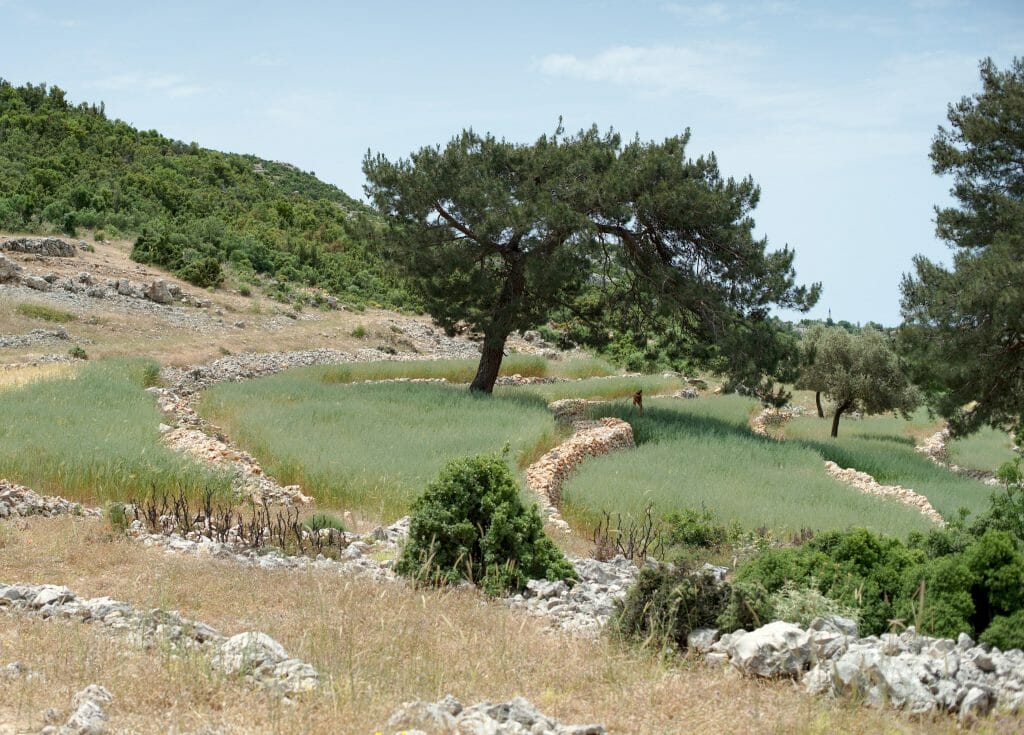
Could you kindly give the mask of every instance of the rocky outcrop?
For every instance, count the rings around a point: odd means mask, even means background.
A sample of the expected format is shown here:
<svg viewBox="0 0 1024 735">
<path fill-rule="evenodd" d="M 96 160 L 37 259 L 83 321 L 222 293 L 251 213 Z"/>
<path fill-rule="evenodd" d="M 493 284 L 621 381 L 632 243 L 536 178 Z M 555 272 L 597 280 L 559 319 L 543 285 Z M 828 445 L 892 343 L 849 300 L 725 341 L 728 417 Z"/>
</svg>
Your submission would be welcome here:
<svg viewBox="0 0 1024 735">
<path fill-rule="evenodd" d="M 21 266 L 11 260 L 0 254 L 0 283 L 18 282 L 20 279 L 20 274 L 22 270 Z"/>
<path fill-rule="evenodd" d="M 184 617 L 174 611 L 153 610 L 145 613 L 128 603 L 106 598 L 81 598 L 66 587 L 53 585 L 7 584 L 0 582 L 0 611 L 39 616 L 45 618 L 64 619 L 101 626 L 110 633 L 148 649 L 156 645 L 169 646 L 173 649 L 192 649 L 209 656 L 212 667 L 226 674 L 242 676 L 252 683 L 288 695 L 309 691 L 318 684 L 318 674 L 308 663 L 289 657 L 281 645 L 263 633 L 247 632 L 229 638 L 207 625 Z"/>
<path fill-rule="evenodd" d="M 156 303 L 165 305 L 173 303 L 175 299 L 169 288 L 169 284 L 163 280 L 154 281 L 146 290 L 145 294 L 147 298 Z"/>
<path fill-rule="evenodd" d="M 44 728 L 39 735 L 104 735 L 107 731 L 108 718 L 104 708 L 113 701 L 113 697 L 107 689 L 99 685 L 92 684 L 74 695 L 72 699 L 72 713 L 61 727 L 50 726 Z"/>
<path fill-rule="evenodd" d="M 926 497 L 910 489 L 899 486 L 888 486 L 879 484 L 871 475 L 852 469 L 843 469 L 833 462 L 826 460 L 825 465 L 830 475 L 864 493 L 881 497 L 893 498 L 901 503 L 917 510 L 928 519 L 940 525 L 944 525 L 944 519 L 934 508 Z"/>
<path fill-rule="evenodd" d="M 753 631 L 739 631 L 721 636 L 708 650 L 704 657 L 710 663 L 730 665 L 748 675 L 769 678 L 782 676 L 800 680 L 808 692 L 839 697 L 852 697 L 875 706 L 886 705 L 915 714 L 954 712 L 963 720 L 971 720 L 995 709 L 1016 713 L 1024 712 L 1024 651 L 1001 651 L 986 645 L 977 645 L 963 633 L 957 641 L 919 636 L 912 627 L 902 633 L 858 638 L 855 622 L 837 617 L 815 619 L 806 630 L 790 623 L 774 622 Z"/>
<path fill-rule="evenodd" d="M 606 731 L 603 725 L 564 725 L 538 711 L 529 701 L 521 697 L 517 697 L 507 702 L 494 704 L 488 701 L 466 707 L 453 697 L 449 695 L 435 703 L 416 701 L 403 703 L 391 716 L 383 731 L 430 735 L 604 735 Z"/>
<path fill-rule="evenodd" d="M 0 479 L 0 518 L 37 516 L 50 517 L 65 515 L 97 517 L 102 515 L 102 510 L 98 508 L 89 508 L 57 496 L 43 496 L 26 487 L 15 484 L 5 479 Z"/>
<path fill-rule="evenodd" d="M 0 250 L 23 253 L 47 257 L 75 257 L 77 252 L 76 244 L 59 238 L 42 238 L 22 237 L 20 238 L 10 238 L 0 241 Z"/>
</svg>

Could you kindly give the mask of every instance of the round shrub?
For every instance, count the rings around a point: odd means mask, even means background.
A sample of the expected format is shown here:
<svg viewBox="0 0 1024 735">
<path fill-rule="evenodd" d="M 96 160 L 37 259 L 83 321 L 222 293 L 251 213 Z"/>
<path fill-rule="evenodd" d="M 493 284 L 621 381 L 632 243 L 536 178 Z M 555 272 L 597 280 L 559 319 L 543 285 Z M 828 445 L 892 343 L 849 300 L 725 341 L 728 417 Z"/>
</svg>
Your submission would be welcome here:
<svg viewBox="0 0 1024 735">
<path fill-rule="evenodd" d="M 316 513 L 305 524 L 311 531 L 332 530 L 340 531 L 344 532 L 346 530 L 342 521 L 336 517 L 332 515 L 324 513 Z"/>
<path fill-rule="evenodd" d="M 468 580 L 493 595 L 523 589 L 529 579 L 576 581 L 575 570 L 544 532 L 543 523 L 535 506 L 525 507 L 520 499 L 519 490 L 503 457 L 497 454 L 449 460 L 412 508 L 409 538 L 395 569 L 398 573 L 428 584 L 445 584 Z"/>
<path fill-rule="evenodd" d="M 699 628 L 714 627 L 730 598 L 730 586 L 718 581 L 710 572 L 695 572 L 681 564 L 645 568 L 622 602 L 618 604 L 614 621 L 615 629 L 626 638 L 660 650 L 683 649 L 687 646 L 687 638 L 692 631 Z"/>
</svg>

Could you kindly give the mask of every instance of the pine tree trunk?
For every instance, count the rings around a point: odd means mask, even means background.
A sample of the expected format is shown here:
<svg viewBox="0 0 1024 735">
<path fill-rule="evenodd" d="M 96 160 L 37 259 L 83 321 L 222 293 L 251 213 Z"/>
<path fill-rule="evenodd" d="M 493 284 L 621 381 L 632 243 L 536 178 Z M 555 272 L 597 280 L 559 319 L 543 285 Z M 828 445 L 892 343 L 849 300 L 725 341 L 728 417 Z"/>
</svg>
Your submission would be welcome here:
<svg viewBox="0 0 1024 735">
<path fill-rule="evenodd" d="M 819 418 L 824 418 L 824 414 L 822 405 L 821 400 L 821 391 L 816 391 L 815 396 L 815 400 L 817 409 L 817 413 Z"/>
<path fill-rule="evenodd" d="M 845 401 L 837 406 L 833 419 L 831 431 L 831 438 L 837 438 L 840 418 L 843 412 L 845 412 L 853 403 L 849 401 Z"/>
<path fill-rule="evenodd" d="M 499 373 L 504 354 L 504 346 L 506 338 L 501 338 L 500 343 L 497 339 L 492 340 L 485 338 L 484 344 L 477 372 L 470 386 L 470 391 L 491 394 Z"/>
</svg>

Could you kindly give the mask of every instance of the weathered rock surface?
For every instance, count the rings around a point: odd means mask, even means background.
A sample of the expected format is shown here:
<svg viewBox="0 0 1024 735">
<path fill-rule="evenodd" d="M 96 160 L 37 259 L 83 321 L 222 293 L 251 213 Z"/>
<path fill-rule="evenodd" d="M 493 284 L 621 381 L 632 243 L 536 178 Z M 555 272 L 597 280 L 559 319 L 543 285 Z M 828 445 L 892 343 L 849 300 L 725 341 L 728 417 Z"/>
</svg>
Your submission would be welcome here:
<svg viewBox="0 0 1024 735">
<path fill-rule="evenodd" d="M 742 631 L 724 635 L 710 647 L 704 657 L 711 663 L 728 663 L 748 675 L 764 677 L 789 677 L 801 680 L 805 689 L 811 693 L 855 697 L 875 706 L 886 705 L 916 714 L 939 712 L 957 713 L 963 721 L 985 715 L 994 708 L 1014 713 L 1024 712 L 1024 651 L 1001 651 L 986 645 L 977 645 L 964 634 L 956 641 L 919 636 L 912 627 L 902 633 L 858 638 L 854 622 L 840 618 L 816 619 L 806 631 L 790 623 L 774 622 L 750 632 Z"/>
<path fill-rule="evenodd" d="M 427 735 L 603 735 L 607 732 L 602 725 L 564 725 L 542 714 L 525 698 L 517 697 L 507 702 L 495 704 L 487 701 L 466 707 L 449 695 L 435 703 L 417 701 L 404 703 L 393 713 L 386 726 L 386 730 L 411 734 L 418 732 Z"/>
<path fill-rule="evenodd" d="M 20 274 L 22 270 L 21 266 L 11 260 L 0 254 L 0 283 L 17 282 L 20 278 Z"/>
<path fill-rule="evenodd" d="M 128 603 L 106 598 L 80 598 L 66 587 L 53 585 L 9 584 L 0 582 L 0 611 L 37 615 L 47 618 L 60 618 L 99 625 L 111 633 L 148 649 L 158 643 L 168 644 L 173 648 L 194 649 L 210 656 L 212 666 L 228 674 L 244 676 L 255 684 L 268 687 L 285 694 L 301 693 L 315 687 L 318 682 L 317 672 L 307 663 L 291 658 L 276 641 L 262 633 L 249 632 L 228 638 L 209 626 L 182 616 L 174 611 L 153 610 L 145 613 Z"/>
<path fill-rule="evenodd" d="M 59 735 L 104 735 L 107 731 L 108 718 L 104 708 L 113 701 L 113 697 L 107 689 L 99 685 L 92 684 L 74 695 L 72 702 L 73 711 L 65 723 L 59 728 L 52 727 L 43 729 L 43 733 L 53 732 Z"/>
<path fill-rule="evenodd" d="M 580 579 L 572 588 L 560 581 L 530 580 L 524 593 L 508 598 L 508 605 L 514 609 L 522 609 L 534 615 L 551 618 L 557 627 L 568 632 L 596 635 L 613 615 L 616 601 L 622 599 L 638 575 L 638 568 L 625 557 L 619 556 L 605 563 L 594 559 L 572 559 L 573 564 Z"/>
<path fill-rule="evenodd" d="M 0 335 L 0 348 L 19 348 L 51 343 L 58 341 L 66 341 L 70 339 L 68 332 L 63 328 L 53 330 L 35 329 L 21 335 Z"/>
<path fill-rule="evenodd" d="M 11 238 L 0 240 L 0 250 L 30 254 L 47 257 L 76 257 L 77 250 L 75 244 L 59 238 L 46 237 L 44 238 L 23 237 L 19 238 Z"/>
</svg>

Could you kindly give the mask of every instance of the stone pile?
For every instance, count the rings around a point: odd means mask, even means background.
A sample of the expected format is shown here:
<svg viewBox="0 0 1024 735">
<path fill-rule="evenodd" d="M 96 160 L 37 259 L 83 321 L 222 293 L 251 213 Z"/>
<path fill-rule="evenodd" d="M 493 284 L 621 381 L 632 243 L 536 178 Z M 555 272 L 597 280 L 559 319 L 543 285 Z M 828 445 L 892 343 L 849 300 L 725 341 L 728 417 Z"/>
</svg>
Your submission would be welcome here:
<svg viewBox="0 0 1024 735">
<path fill-rule="evenodd" d="M 49 237 L 45 238 L 20 237 L 0 240 L 0 250 L 23 253 L 46 257 L 75 257 L 77 253 L 76 244 L 62 239 Z M 80 242 L 77 247 L 84 247 L 85 243 Z"/>
<path fill-rule="evenodd" d="M 189 396 L 208 387 L 224 382 L 236 382 L 273 374 L 295 367 L 348 363 L 358 360 L 357 355 L 328 348 L 318 348 L 304 351 L 260 353 L 243 353 L 224 357 L 207 364 L 178 368 L 169 367 L 162 370 L 162 376 L 174 392 L 181 396 Z"/>
<path fill-rule="evenodd" d="M 535 376 L 523 376 L 517 373 L 510 376 L 499 376 L 495 384 L 499 386 L 509 386 L 514 387 L 531 385 L 552 384 L 560 382 L 567 382 L 566 378 Z"/>
<path fill-rule="evenodd" d="M 383 730 L 409 735 L 605 735 L 606 731 L 603 725 L 564 725 L 542 714 L 525 698 L 517 697 L 508 702 L 494 704 L 487 701 L 466 707 L 449 695 L 435 703 L 416 701 L 403 703 L 392 715 Z"/>
<path fill-rule="evenodd" d="M 739 631 L 718 637 L 718 631 L 704 629 L 691 634 L 692 648 L 711 663 L 728 664 L 749 675 L 764 677 L 787 677 L 800 680 L 809 693 L 856 697 L 873 706 L 887 705 L 916 714 L 951 712 L 968 722 L 995 709 L 1018 713 L 1024 710 L 1024 652 L 1017 650 L 1003 652 L 986 645 L 977 645 L 964 633 L 957 641 L 919 636 L 912 627 L 901 633 L 859 638 L 854 621 L 836 617 L 814 619 L 807 631 L 791 623 L 776 621 L 751 632 Z"/>
<path fill-rule="evenodd" d="M 595 421 L 576 420 L 573 424 L 574 432 L 571 437 L 548 452 L 526 469 L 527 484 L 538 497 L 541 508 L 551 521 L 564 530 L 568 530 L 568 524 L 558 516 L 557 509 L 561 502 L 561 488 L 566 477 L 588 457 L 598 456 L 617 450 L 635 447 L 631 425 L 620 419 L 608 417 Z"/>
<path fill-rule="evenodd" d="M 175 611 L 153 610 L 145 613 L 128 603 L 106 597 L 82 599 L 66 587 L 53 585 L 7 584 L 0 582 L 0 610 L 100 625 L 110 633 L 148 649 L 159 644 L 167 644 L 180 649 L 193 649 L 209 656 L 212 667 L 226 674 L 243 676 L 252 683 L 288 695 L 309 691 L 317 686 L 319 677 L 314 668 L 303 661 L 289 657 L 286 651 L 276 641 L 262 633 L 248 631 L 228 638 L 208 625 L 185 618 Z"/>
<path fill-rule="evenodd" d="M 769 436 L 769 429 L 782 427 L 787 422 L 797 416 L 802 414 L 802 411 L 795 407 L 780 408 L 772 408 L 770 407 L 763 410 L 751 419 L 750 424 L 754 433 L 763 436 Z"/>
<path fill-rule="evenodd" d="M 622 599 L 639 574 L 637 567 L 625 557 L 620 555 L 607 562 L 584 558 L 571 560 L 580 579 L 571 588 L 563 581 L 530 580 L 524 592 L 507 599 L 508 607 L 524 610 L 533 615 L 552 618 L 555 626 L 569 632 L 596 636 L 614 613 L 616 601 Z"/>
<path fill-rule="evenodd" d="M 107 689 L 99 685 L 91 684 L 72 697 L 72 713 L 61 726 L 47 725 L 40 731 L 40 735 L 104 735 L 107 731 L 108 718 L 104 708 L 113 701 L 113 696 Z M 52 709 L 47 712 L 47 719 L 51 721 L 59 717 L 59 713 Z"/>
<path fill-rule="evenodd" d="M 179 532 L 149 533 L 140 521 L 133 522 L 128 532 L 130 536 L 147 546 L 162 548 L 168 553 L 217 558 L 257 568 L 270 570 L 325 571 L 341 574 L 366 574 L 378 581 L 391 581 L 395 579 L 392 559 L 380 560 L 374 557 L 394 556 L 408 529 L 408 517 L 386 528 L 376 529 L 364 539 L 355 534 L 346 534 L 345 540 L 348 544 L 341 553 L 340 559 L 335 560 L 319 555 L 315 557 L 286 555 L 274 547 L 254 549 L 239 541 L 237 529 L 228 530 L 227 542 L 221 542 L 194 530 L 183 535 Z"/>
<path fill-rule="evenodd" d="M 29 347 L 41 344 L 49 344 L 59 341 L 67 341 L 71 338 L 68 333 L 62 326 L 54 330 L 35 329 L 21 335 L 0 335 L 0 349 L 7 348 L 18 348 Z"/>
<path fill-rule="evenodd" d="M 978 480 L 993 487 L 1000 484 L 994 473 L 989 471 L 964 468 L 952 463 L 948 451 L 948 444 L 952 437 L 951 431 L 948 426 L 926 438 L 923 442 L 915 447 L 915 451 L 923 454 L 937 464 L 959 475 Z"/>
<path fill-rule="evenodd" d="M 0 283 L 17 282 L 21 279 L 21 274 L 22 269 L 20 265 L 0 254 Z"/>
<path fill-rule="evenodd" d="M 98 508 L 89 508 L 57 496 L 43 496 L 26 487 L 15 484 L 5 479 L 0 479 L 0 518 L 37 516 L 48 517 L 67 515 L 97 517 L 102 516 L 102 510 Z"/>
<path fill-rule="evenodd" d="M 825 461 L 825 467 L 830 475 L 866 494 L 892 498 L 901 503 L 917 510 L 928 519 L 940 525 L 944 525 L 944 519 L 934 508 L 926 497 L 917 493 L 913 490 L 899 486 L 893 486 L 881 485 L 870 475 L 851 468 L 845 470 L 832 461 Z"/>
</svg>

